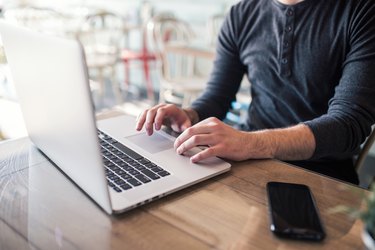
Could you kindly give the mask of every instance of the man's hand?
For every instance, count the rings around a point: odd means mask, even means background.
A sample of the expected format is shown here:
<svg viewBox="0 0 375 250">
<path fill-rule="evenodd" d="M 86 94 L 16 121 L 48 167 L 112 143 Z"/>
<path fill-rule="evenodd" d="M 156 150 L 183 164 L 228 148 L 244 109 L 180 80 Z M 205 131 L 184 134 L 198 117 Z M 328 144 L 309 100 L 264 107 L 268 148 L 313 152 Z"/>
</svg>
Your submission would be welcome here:
<svg viewBox="0 0 375 250">
<path fill-rule="evenodd" d="M 191 116 L 189 112 L 195 112 L 191 110 L 184 110 L 172 104 L 159 104 L 144 111 L 138 116 L 136 124 L 136 130 L 140 131 L 144 126 L 148 135 L 152 135 L 154 129 L 159 131 L 162 125 L 167 125 L 171 127 L 175 132 L 182 132 L 188 128 L 192 126 Z"/>
<path fill-rule="evenodd" d="M 256 159 L 275 158 L 283 160 L 302 160 L 309 159 L 312 155 L 315 149 L 315 140 L 311 131 L 306 125 L 300 124 L 291 127 L 279 129 L 269 129 L 252 132 L 239 131 L 227 125 L 216 118 L 208 118 L 185 130 L 175 141 L 174 146 L 177 153 L 182 154 L 196 146 L 208 146 L 207 148 L 191 157 L 191 162 L 198 162 L 210 157 L 215 156 L 237 161 L 249 159 Z"/>
<path fill-rule="evenodd" d="M 254 159 L 275 158 L 283 160 L 304 160 L 308 159 L 313 155 L 315 148 L 315 139 L 311 130 L 305 124 L 300 124 L 290 127 L 278 129 L 268 129 L 252 132 L 239 131 L 224 123 L 218 119 L 212 117 L 196 123 L 199 119 L 198 114 L 193 109 L 182 109 L 172 104 L 160 104 L 142 112 L 137 119 L 136 128 L 139 132 L 144 126 L 148 135 L 152 135 L 154 130 L 160 130 L 162 125 L 169 125 L 174 131 L 183 133 L 176 140 L 174 144 L 175 149 L 179 154 L 183 154 L 194 147 L 199 146 L 207 146 L 207 148 L 191 157 L 191 161 L 195 163 L 210 157 L 215 156 L 237 161 L 249 159 Z"/>
<path fill-rule="evenodd" d="M 208 146 L 207 148 L 191 157 L 191 162 L 197 162 L 210 157 L 215 156 L 221 157 L 234 160 L 244 160 L 249 158 L 249 144 L 251 144 L 251 134 L 237 130 L 227 125 L 218 119 L 216 118 L 208 118 L 185 130 L 175 141 L 174 146 L 177 153 L 182 154 L 196 146 Z"/>
</svg>

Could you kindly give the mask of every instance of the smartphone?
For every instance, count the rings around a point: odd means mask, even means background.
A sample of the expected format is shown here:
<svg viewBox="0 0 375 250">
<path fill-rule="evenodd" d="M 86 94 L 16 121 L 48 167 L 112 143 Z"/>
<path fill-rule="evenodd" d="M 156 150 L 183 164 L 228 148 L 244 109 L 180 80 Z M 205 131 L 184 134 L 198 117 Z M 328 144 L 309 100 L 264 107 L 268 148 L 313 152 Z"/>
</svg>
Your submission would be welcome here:
<svg viewBox="0 0 375 250">
<path fill-rule="evenodd" d="M 276 236 L 303 240 L 322 241 L 325 237 L 325 232 L 321 221 L 319 215 L 317 207 L 312 194 L 308 186 L 300 184 L 285 183 L 279 182 L 269 182 L 267 184 L 268 204 L 271 224 L 270 225 L 270 229 Z"/>
</svg>

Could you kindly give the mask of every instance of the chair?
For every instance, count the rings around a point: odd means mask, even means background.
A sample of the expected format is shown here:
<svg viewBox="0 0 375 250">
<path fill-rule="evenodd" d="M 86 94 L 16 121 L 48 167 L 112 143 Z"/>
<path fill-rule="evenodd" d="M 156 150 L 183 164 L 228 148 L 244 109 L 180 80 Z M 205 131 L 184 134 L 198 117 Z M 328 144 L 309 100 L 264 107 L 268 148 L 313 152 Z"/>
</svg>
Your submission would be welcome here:
<svg viewBox="0 0 375 250">
<path fill-rule="evenodd" d="M 88 15 L 83 23 L 81 28 L 77 34 L 77 38 L 83 45 L 85 51 L 87 66 L 88 66 L 90 77 L 97 78 L 96 79 L 100 86 L 99 90 L 102 97 L 105 91 L 105 72 L 110 71 L 109 76 L 115 97 L 118 103 L 122 103 L 122 97 L 117 78 L 117 73 L 116 68 L 119 61 L 120 45 L 123 38 L 123 31 L 124 23 L 122 17 L 110 12 L 104 11 L 100 11 L 96 13 Z"/>
<path fill-rule="evenodd" d="M 188 24 L 174 17 L 158 17 L 151 19 L 147 26 L 149 34 L 149 37 L 153 37 L 155 46 L 161 59 L 162 64 L 160 68 L 159 102 L 168 102 L 177 104 L 183 107 L 188 106 L 195 97 L 200 94 L 205 87 L 207 76 L 204 76 L 197 74 L 196 64 L 197 62 L 197 56 L 189 53 L 184 47 L 193 41 L 194 36 L 193 32 Z M 172 44 L 180 46 L 180 49 L 173 48 Z"/>
<path fill-rule="evenodd" d="M 359 176 L 360 182 L 360 186 L 367 188 L 371 185 L 375 176 L 375 171 L 373 166 L 371 169 L 366 169 L 365 164 L 366 159 L 371 148 L 374 143 L 375 139 L 375 128 L 373 125 L 372 131 L 363 144 L 361 148 L 361 150 L 356 160 L 355 161 L 355 168 Z"/>
<path fill-rule="evenodd" d="M 155 53 L 155 51 L 151 48 L 149 43 L 150 39 L 148 36 L 147 26 L 147 22 L 142 25 L 141 32 L 141 41 L 142 45 L 140 50 L 135 50 L 128 48 L 122 49 L 121 54 L 121 59 L 124 64 L 125 76 L 125 84 L 128 89 L 130 85 L 130 62 L 135 61 L 139 61 L 142 63 L 144 78 L 146 84 L 147 96 L 149 100 L 154 101 L 154 92 L 153 85 L 150 74 L 150 67 L 149 63 L 152 62 L 156 64 L 159 57 Z M 172 17 L 174 14 L 167 12 L 163 13 L 159 13 L 156 18 L 163 17 Z"/>
</svg>

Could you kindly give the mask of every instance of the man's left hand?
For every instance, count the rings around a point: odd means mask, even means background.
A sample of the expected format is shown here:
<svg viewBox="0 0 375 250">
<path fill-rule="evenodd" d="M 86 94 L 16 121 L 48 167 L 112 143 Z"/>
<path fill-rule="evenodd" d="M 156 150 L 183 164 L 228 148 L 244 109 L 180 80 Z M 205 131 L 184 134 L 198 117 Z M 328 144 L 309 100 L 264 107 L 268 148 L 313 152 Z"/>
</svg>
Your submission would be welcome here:
<svg viewBox="0 0 375 250">
<path fill-rule="evenodd" d="M 198 162 L 210 157 L 215 156 L 233 160 L 244 160 L 249 158 L 249 152 L 247 149 L 249 146 L 250 133 L 239 131 L 224 123 L 216 118 L 208 118 L 187 129 L 177 138 L 174 144 L 174 147 L 178 154 L 182 154 L 196 146 L 208 146 L 207 148 L 196 154 L 191 157 L 192 162 Z"/>
</svg>

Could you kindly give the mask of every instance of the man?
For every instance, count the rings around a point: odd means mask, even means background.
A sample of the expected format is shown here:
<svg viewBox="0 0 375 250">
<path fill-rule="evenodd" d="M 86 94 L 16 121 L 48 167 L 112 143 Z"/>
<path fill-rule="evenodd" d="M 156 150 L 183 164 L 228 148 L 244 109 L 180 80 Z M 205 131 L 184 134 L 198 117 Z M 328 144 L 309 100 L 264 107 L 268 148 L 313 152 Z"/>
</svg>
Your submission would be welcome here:
<svg viewBox="0 0 375 250">
<path fill-rule="evenodd" d="M 143 112 L 138 118 L 136 129 L 140 130 L 144 127 L 149 135 L 161 128 L 162 123 L 169 122 L 174 130 L 182 133 L 175 141 L 175 148 L 179 155 L 197 145 L 208 145 L 207 149 L 191 157 L 191 162 L 197 162 L 213 155 L 237 161 L 248 159 L 277 158 L 337 178 L 354 183 L 358 183 L 358 178 L 355 171 L 352 158 L 358 151 L 360 145 L 370 133 L 375 116 L 375 2 L 370 0 L 323 1 L 319 0 L 243 0 L 232 7 L 219 34 L 216 59 L 207 88 L 201 96 L 187 109 L 181 109 L 171 104 L 160 104 Z M 251 83 L 252 102 L 249 109 L 244 131 L 239 131 L 221 122 L 235 97 L 244 73 Z"/>
</svg>

